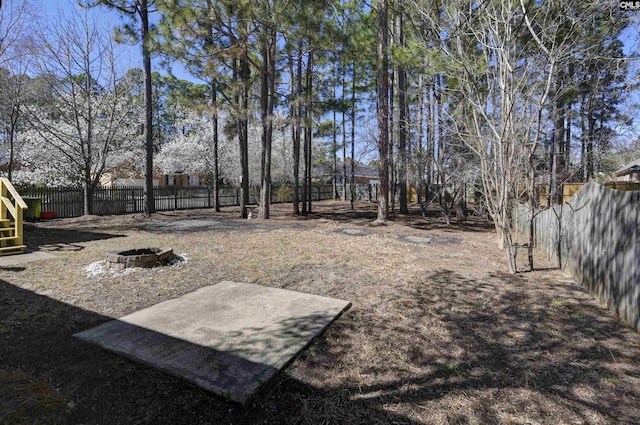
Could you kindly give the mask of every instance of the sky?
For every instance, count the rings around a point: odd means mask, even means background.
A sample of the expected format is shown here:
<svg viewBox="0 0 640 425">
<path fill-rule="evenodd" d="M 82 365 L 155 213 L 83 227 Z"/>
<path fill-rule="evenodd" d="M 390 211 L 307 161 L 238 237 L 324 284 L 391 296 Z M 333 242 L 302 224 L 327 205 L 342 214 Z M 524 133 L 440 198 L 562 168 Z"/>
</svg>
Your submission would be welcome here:
<svg viewBox="0 0 640 425">
<path fill-rule="evenodd" d="M 115 29 L 122 21 L 118 13 L 101 6 L 90 9 L 90 15 L 94 17 L 101 22 Z M 78 0 L 35 0 L 44 4 L 44 14 L 49 17 L 55 17 L 59 10 L 64 10 L 69 8 L 78 7 Z M 638 52 L 640 40 L 637 27 L 632 24 L 622 34 L 621 39 L 624 44 L 624 50 L 627 55 L 633 50 Z M 132 67 L 136 67 L 141 66 L 141 57 L 140 48 L 137 44 L 133 46 L 126 46 L 123 59 L 130 62 Z M 191 77 L 179 66 L 174 69 L 177 77 L 189 79 Z M 154 65 L 154 70 L 158 70 L 158 60 Z"/>
<path fill-rule="evenodd" d="M 74 8 L 79 9 L 78 0 L 36 0 L 43 4 L 44 8 L 42 13 L 46 18 L 55 20 L 60 11 L 65 11 Z M 99 22 L 115 30 L 115 29 L 122 21 L 118 14 L 114 11 L 110 11 L 104 7 L 97 7 L 89 10 L 89 16 Z M 119 58 L 125 65 L 131 68 L 136 67 L 142 67 L 142 63 L 140 50 L 140 46 L 136 45 L 129 46 L 127 45 L 119 45 L 118 48 L 123 50 Z"/>
<path fill-rule="evenodd" d="M 78 0 L 35 0 L 34 3 L 39 3 L 44 6 L 42 14 L 51 19 L 55 19 L 59 12 L 75 8 L 79 9 Z M 89 9 L 89 16 L 93 18 L 115 31 L 115 29 L 124 22 L 118 13 L 103 6 L 100 6 Z M 122 50 L 120 57 L 121 64 L 127 69 L 134 68 L 142 68 L 142 61 L 141 48 L 139 44 L 131 45 L 121 45 L 117 47 Z M 179 64 L 174 64 L 172 71 L 177 78 L 195 81 Z M 167 73 L 161 69 L 159 59 L 152 59 L 152 70 Z"/>
<path fill-rule="evenodd" d="M 36 4 L 43 4 L 42 14 L 51 19 L 55 19 L 59 10 L 67 10 L 70 8 L 79 8 L 78 4 L 78 0 L 31 0 Z M 137 43 L 136 45 L 120 45 L 122 52 L 119 57 L 122 65 L 124 69 L 137 68 L 142 68 L 141 49 Z M 627 55 L 632 52 L 640 54 L 640 36 L 638 26 L 638 18 L 623 33 L 620 38 L 624 45 L 624 50 Z M 122 24 L 122 19 L 117 12 L 101 6 L 89 9 L 89 15 L 114 30 L 118 26 Z M 172 73 L 178 78 L 198 82 L 198 80 L 193 78 L 179 63 L 172 65 Z M 159 59 L 152 59 L 152 69 L 164 74 L 167 72 L 161 69 Z M 640 124 L 636 123 L 635 126 L 634 137 L 640 132 Z M 632 102 L 640 102 L 638 95 L 632 95 Z M 640 68 L 640 64 L 635 61 L 631 67 L 636 69 Z"/>
</svg>

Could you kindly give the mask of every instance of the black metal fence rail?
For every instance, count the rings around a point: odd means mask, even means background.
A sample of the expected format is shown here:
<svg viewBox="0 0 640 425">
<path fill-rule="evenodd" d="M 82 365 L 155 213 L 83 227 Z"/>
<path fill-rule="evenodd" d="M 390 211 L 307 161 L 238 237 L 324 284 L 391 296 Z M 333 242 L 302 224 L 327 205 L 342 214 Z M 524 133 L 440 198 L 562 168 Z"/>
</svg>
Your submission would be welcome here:
<svg viewBox="0 0 640 425">
<path fill-rule="evenodd" d="M 41 211 L 54 211 L 58 217 L 65 218 L 82 216 L 84 212 L 83 203 L 83 191 L 79 188 L 50 188 L 30 186 L 17 187 L 21 196 L 37 197 L 42 199 Z M 205 208 L 211 208 L 213 204 L 213 194 L 211 188 L 200 186 L 163 186 L 154 188 L 154 195 L 156 211 L 166 211 Z M 138 187 L 96 188 L 93 201 L 93 210 L 95 215 L 116 215 L 140 213 L 144 212 L 143 187 Z M 240 202 L 240 188 L 233 186 L 220 186 L 219 191 L 220 206 L 238 206 Z M 272 186 L 271 203 L 279 203 L 292 202 L 293 196 L 293 189 L 289 186 Z M 333 189 L 331 185 L 312 185 L 310 198 L 314 201 L 333 199 Z M 357 191 L 359 199 L 371 199 L 367 195 L 373 192 L 377 193 L 376 189 L 363 184 Z M 257 204 L 259 200 L 259 187 L 252 187 L 249 191 L 249 204 Z M 299 187 L 299 199 L 302 199 L 302 188 Z"/>
</svg>

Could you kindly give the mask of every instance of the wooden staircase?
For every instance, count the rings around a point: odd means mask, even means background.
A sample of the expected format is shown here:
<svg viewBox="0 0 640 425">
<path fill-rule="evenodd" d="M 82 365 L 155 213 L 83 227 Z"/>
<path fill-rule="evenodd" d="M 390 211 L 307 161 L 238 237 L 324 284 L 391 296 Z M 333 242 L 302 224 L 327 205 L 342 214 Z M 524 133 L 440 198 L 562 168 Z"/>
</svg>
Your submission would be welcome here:
<svg viewBox="0 0 640 425">
<path fill-rule="evenodd" d="M 0 255 L 23 254 L 26 247 L 23 243 L 23 211 L 27 209 L 27 205 L 7 178 L 2 177 L 0 180 Z"/>
</svg>

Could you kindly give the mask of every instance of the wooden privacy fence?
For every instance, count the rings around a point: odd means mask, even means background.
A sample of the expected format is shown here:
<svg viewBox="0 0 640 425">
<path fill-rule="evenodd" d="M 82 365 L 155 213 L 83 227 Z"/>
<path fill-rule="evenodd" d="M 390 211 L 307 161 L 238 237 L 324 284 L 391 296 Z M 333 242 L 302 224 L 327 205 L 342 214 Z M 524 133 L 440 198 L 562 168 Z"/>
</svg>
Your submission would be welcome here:
<svg viewBox="0 0 640 425">
<path fill-rule="evenodd" d="M 640 332 L 640 191 L 620 191 L 589 182 L 566 203 L 539 212 L 534 216 L 535 236 L 535 244 L 558 262 L 561 267 L 570 274 L 592 294 L 604 302 L 624 320 Z M 528 234 L 528 222 L 531 212 L 528 206 L 520 205 L 518 213 L 518 227 L 523 233 Z"/>
<path fill-rule="evenodd" d="M 587 183 L 578 182 L 576 183 L 565 183 L 561 185 L 562 195 L 562 203 L 567 202 Z M 636 182 L 606 182 L 605 186 L 612 189 L 631 191 L 640 190 L 640 183 Z M 544 207 L 547 206 L 547 199 L 548 193 L 546 185 L 540 185 L 538 188 L 540 205 Z"/>
<path fill-rule="evenodd" d="M 163 186 L 154 188 L 154 195 L 156 211 L 182 210 L 187 209 L 209 208 L 213 207 L 213 194 L 211 188 L 198 186 Z M 54 211 L 60 218 L 77 217 L 83 215 L 83 191 L 79 188 L 51 188 L 26 186 L 17 189 L 22 196 L 37 197 L 42 199 L 41 211 Z M 142 187 L 115 187 L 113 188 L 99 188 L 95 190 L 93 205 L 95 215 L 114 215 L 140 213 L 144 211 Z M 221 186 L 219 192 L 220 206 L 238 206 L 240 202 L 240 191 L 238 187 L 232 186 Z M 272 203 L 292 202 L 293 189 L 288 186 L 274 186 L 272 188 L 271 199 Z M 312 201 L 333 199 L 333 189 L 331 185 L 312 185 L 311 192 Z M 377 193 L 375 188 L 370 188 L 365 185 L 357 185 L 357 192 L 360 199 L 367 199 L 369 193 Z M 249 204 L 257 204 L 259 200 L 259 187 L 251 187 L 249 193 Z M 299 199 L 302 199 L 302 187 L 299 187 Z"/>
</svg>

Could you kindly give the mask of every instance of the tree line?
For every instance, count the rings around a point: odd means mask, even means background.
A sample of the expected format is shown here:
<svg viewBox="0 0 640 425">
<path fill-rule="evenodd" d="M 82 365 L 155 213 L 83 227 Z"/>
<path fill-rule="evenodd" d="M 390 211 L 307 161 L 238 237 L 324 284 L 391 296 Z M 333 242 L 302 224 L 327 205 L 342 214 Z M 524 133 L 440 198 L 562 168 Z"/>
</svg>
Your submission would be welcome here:
<svg viewBox="0 0 640 425">
<path fill-rule="evenodd" d="M 53 111 L 40 111 L 28 97 L 20 97 L 25 132 L 51 143 L 68 143 L 71 132 L 87 157 L 78 157 L 85 167 L 78 174 L 90 197 L 96 174 L 108 164 L 110 157 L 128 154 L 144 159 L 149 213 L 154 211 L 151 190 L 154 161 L 177 166 L 182 152 L 192 155 L 181 162 L 203 171 L 213 189 L 217 209 L 217 186 L 233 161 L 242 195 L 240 216 L 247 217 L 248 187 L 252 178 L 261 185 L 259 217 L 268 218 L 274 169 L 302 191 L 302 199 L 294 199 L 291 210 L 298 215 L 312 212 L 310 193 L 314 160 L 321 153 L 345 176 L 353 173 L 357 147 L 366 139 L 375 145 L 380 185 L 377 222 L 387 221 L 390 211 L 408 212 L 408 184 L 418 188 L 420 206 L 436 202 L 446 220 L 465 213 L 462 202 L 467 192 L 477 192 L 496 226 L 511 271 L 516 271 L 512 211 L 516 202 L 524 200 L 537 205 L 539 184 L 546 183 L 550 205 L 561 201 L 560 185 L 569 180 L 587 180 L 618 165 L 613 155 L 623 130 L 634 132 L 634 110 L 628 106 L 638 85 L 637 50 L 625 51 L 622 37 L 633 38 L 638 17 L 619 8 L 618 2 L 501 0 L 483 2 L 407 0 L 377 0 L 371 4 L 355 0 L 101 0 L 81 3 L 88 7 L 107 7 L 118 11 L 127 19 L 114 39 L 140 43 L 143 59 L 142 71 L 130 71 L 127 78 L 108 80 L 108 55 L 99 55 L 101 64 L 89 57 L 68 76 L 55 57 L 61 50 L 38 56 L 38 73 L 31 80 L 43 80 L 55 102 L 42 102 Z M 97 119 L 52 134 L 33 134 L 66 119 L 64 104 L 83 104 Z M 199 84 L 155 76 L 148 60 L 155 54 L 170 71 L 172 64 L 181 63 Z M 27 74 L 15 68 L 20 61 L 0 51 L 7 80 Z M 28 42 L 46 52 L 48 39 Z M 1 15 L 22 2 L 6 0 Z M 60 40 L 81 40 L 80 35 L 60 34 Z M 45 76 L 56 76 L 55 91 Z"/>
</svg>

